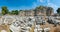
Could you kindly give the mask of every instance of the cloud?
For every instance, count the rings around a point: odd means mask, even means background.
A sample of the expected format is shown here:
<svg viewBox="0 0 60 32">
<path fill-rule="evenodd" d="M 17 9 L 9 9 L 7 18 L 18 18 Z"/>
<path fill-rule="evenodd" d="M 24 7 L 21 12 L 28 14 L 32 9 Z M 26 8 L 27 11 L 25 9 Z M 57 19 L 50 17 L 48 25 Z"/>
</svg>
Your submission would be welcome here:
<svg viewBox="0 0 60 32">
<path fill-rule="evenodd" d="M 45 1 L 43 0 L 37 0 L 37 2 L 39 2 L 43 3 Z"/>
<path fill-rule="evenodd" d="M 44 2 L 44 0 L 39 0 L 40 2 Z"/>
<path fill-rule="evenodd" d="M 53 3 L 49 0 L 37 0 L 38 3 L 42 3 L 47 5 L 46 6 L 52 7 L 54 9 L 54 13 L 56 13 L 56 11 L 58 7 L 59 6 Z"/>
<path fill-rule="evenodd" d="M 54 13 L 56 13 L 56 11 L 58 7 L 58 6 L 53 3 L 48 3 L 48 5 L 46 6 L 52 7 L 54 9 Z"/>
<path fill-rule="evenodd" d="M 58 7 L 58 6 L 52 3 L 48 3 L 48 6 L 54 7 Z"/>
<path fill-rule="evenodd" d="M 41 2 L 42 3 L 46 2 L 50 2 L 50 0 L 37 0 L 37 2 Z"/>
</svg>

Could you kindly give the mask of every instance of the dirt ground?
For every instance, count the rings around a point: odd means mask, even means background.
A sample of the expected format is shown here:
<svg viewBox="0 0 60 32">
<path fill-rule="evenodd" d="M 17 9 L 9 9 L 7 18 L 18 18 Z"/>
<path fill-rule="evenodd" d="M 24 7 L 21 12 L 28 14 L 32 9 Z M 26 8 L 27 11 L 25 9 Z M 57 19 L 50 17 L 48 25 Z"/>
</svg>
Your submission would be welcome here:
<svg viewBox="0 0 60 32">
<path fill-rule="evenodd" d="M 1 30 L 7 30 L 5 31 L 10 32 L 9 27 L 9 25 L 0 25 L 0 31 L 1 32 Z"/>
</svg>

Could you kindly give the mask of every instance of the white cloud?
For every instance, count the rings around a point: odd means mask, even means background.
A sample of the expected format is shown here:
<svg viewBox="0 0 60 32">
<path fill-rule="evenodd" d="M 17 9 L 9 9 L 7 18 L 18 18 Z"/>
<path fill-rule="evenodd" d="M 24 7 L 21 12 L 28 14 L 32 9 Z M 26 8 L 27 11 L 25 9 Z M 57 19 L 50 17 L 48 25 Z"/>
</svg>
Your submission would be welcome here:
<svg viewBox="0 0 60 32">
<path fill-rule="evenodd" d="M 40 0 L 40 2 L 44 2 L 44 0 Z"/>
<path fill-rule="evenodd" d="M 36 1 L 38 2 L 36 3 L 37 2 L 33 2 L 32 8 L 33 7 L 35 7 L 39 5 L 37 4 L 37 3 L 41 3 L 45 3 L 45 1 L 47 2 L 47 5 L 46 6 L 52 7 L 54 9 L 54 13 L 56 13 L 56 11 L 59 6 L 55 4 L 50 2 L 50 0 L 38 0 Z"/>
<path fill-rule="evenodd" d="M 43 0 L 37 0 L 37 2 L 41 2 L 41 3 L 45 1 Z"/>
<path fill-rule="evenodd" d="M 48 3 L 48 6 L 54 7 L 58 7 L 58 6 L 52 3 Z"/>
<path fill-rule="evenodd" d="M 44 3 L 45 1 L 50 2 L 50 0 L 37 0 L 37 2 L 39 2 Z"/>
<path fill-rule="evenodd" d="M 48 3 L 48 5 L 46 6 L 52 7 L 54 9 L 54 13 L 56 13 L 56 11 L 58 7 L 58 6 L 52 3 Z"/>
</svg>

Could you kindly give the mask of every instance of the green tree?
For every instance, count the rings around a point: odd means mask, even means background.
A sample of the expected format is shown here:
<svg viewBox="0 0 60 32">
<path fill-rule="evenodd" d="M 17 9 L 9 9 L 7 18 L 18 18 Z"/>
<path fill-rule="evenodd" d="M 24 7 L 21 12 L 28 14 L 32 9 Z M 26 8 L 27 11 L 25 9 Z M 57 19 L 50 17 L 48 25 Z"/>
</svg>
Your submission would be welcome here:
<svg viewBox="0 0 60 32">
<path fill-rule="evenodd" d="M 19 11 L 17 10 L 15 10 L 15 14 L 18 15 L 19 13 Z"/>
<path fill-rule="evenodd" d="M 16 15 L 20 14 L 19 13 L 19 11 L 17 10 L 12 10 L 11 14 Z"/>
<path fill-rule="evenodd" d="M 59 15 L 60 15 L 60 8 L 59 8 L 56 10 Z"/>
<path fill-rule="evenodd" d="M 8 10 L 6 6 L 2 6 L 2 13 L 3 15 L 8 14 Z"/>
</svg>

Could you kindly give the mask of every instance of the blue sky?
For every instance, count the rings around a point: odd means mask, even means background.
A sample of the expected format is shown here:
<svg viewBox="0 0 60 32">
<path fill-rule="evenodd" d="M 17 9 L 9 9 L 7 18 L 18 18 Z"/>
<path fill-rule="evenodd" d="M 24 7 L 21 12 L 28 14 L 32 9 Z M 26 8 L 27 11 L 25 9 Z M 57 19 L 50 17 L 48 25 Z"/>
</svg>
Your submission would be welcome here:
<svg viewBox="0 0 60 32">
<path fill-rule="evenodd" d="M 38 6 L 43 5 L 44 6 L 48 6 L 54 8 L 54 13 L 56 13 L 56 10 L 59 6 L 60 8 L 60 0 L 0 0 L 0 11 L 2 6 L 7 6 L 9 10 L 15 10 L 19 9 L 17 10 L 24 9 L 33 9 Z"/>
</svg>

